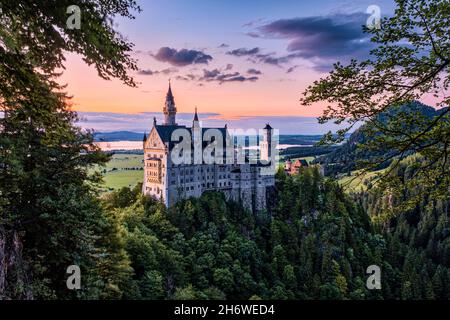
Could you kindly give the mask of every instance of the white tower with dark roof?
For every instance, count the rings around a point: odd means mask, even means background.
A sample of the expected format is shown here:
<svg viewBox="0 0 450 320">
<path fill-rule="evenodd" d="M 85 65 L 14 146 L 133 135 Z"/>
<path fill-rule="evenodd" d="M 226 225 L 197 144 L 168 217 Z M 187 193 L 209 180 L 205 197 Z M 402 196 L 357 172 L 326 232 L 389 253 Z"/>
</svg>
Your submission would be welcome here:
<svg viewBox="0 0 450 320">
<path fill-rule="evenodd" d="M 272 140 L 273 128 L 269 125 L 271 124 L 266 124 L 265 128 L 263 130 L 263 139 L 261 143 L 260 144 L 260 160 L 266 162 L 267 162 L 271 161 L 272 153 Z"/>
</svg>

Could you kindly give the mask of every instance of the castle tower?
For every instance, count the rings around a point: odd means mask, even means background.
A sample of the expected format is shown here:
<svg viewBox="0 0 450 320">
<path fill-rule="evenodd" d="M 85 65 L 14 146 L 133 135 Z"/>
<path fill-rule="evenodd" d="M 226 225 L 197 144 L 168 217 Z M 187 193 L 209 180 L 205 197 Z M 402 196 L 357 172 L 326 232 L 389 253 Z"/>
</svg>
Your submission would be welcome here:
<svg viewBox="0 0 450 320">
<path fill-rule="evenodd" d="M 177 125 L 175 120 L 176 118 L 177 109 L 176 108 L 173 93 L 172 95 L 171 84 L 169 80 L 169 88 L 166 97 L 165 105 L 163 109 L 164 115 L 165 116 L 164 125 Z"/>
<path fill-rule="evenodd" d="M 201 164 L 203 163 L 202 156 L 202 150 L 203 152 L 202 145 L 202 130 L 200 126 L 199 120 L 197 112 L 197 106 L 195 109 L 195 113 L 193 122 L 192 127 L 192 140 L 194 148 L 194 164 Z"/>
<path fill-rule="evenodd" d="M 145 151 L 145 145 L 147 140 L 147 136 L 145 131 L 143 138 L 143 148 Z"/>
<path fill-rule="evenodd" d="M 200 127 L 199 122 L 199 120 L 197 112 L 197 107 L 195 107 L 195 113 L 193 123 L 193 128 L 195 128 Z"/>
<path fill-rule="evenodd" d="M 272 154 L 272 140 L 273 128 L 269 125 L 271 124 L 267 124 L 265 128 L 263 130 L 263 139 L 261 143 L 260 144 L 260 160 L 264 162 L 270 162 Z"/>
<path fill-rule="evenodd" d="M 288 158 L 286 162 L 285 163 L 285 170 L 290 172 L 291 171 L 292 163 L 290 159 Z"/>
</svg>

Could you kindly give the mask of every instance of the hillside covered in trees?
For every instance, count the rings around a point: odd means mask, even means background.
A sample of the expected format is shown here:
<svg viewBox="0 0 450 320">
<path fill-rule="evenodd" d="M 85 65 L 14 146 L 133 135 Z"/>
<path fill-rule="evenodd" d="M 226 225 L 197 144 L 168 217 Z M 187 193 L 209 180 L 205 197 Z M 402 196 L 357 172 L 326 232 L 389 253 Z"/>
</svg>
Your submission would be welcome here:
<svg viewBox="0 0 450 320">
<path fill-rule="evenodd" d="M 418 101 L 414 101 L 410 103 L 398 106 L 393 106 L 378 115 L 372 123 L 363 125 L 359 128 L 341 145 L 335 148 L 330 152 L 316 159 L 314 162 L 319 163 L 324 166 L 325 175 L 330 176 L 334 176 L 340 173 L 347 173 L 359 169 L 359 163 L 378 162 L 373 168 L 373 170 L 379 170 L 388 167 L 392 161 L 393 151 L 386 148 L 376 148 L 370 149 L 366 147 L 378 137 L 382 136 L 379 130 L 379 126 L 389 126 L 391 122 L 397 121 L 399 119 L 405 118 L 403 131 L 411 133 L 418 133 L 418 123 L 420 123 L 420 119 L 429 122 L 438 117 L 449 108 L 444 108 L 437 110 Z M 408 150 L 405 155 L 413 154 L 415 150 Z"/>
<path fill-rule="evenodd" d="M 421 218 L 404 216 L 393 222 L 391 227 L 383 230 L 378 223 L 373 224 L 363 208 L 369 206 L 369 195 L 361 206 L 349 196 L 334 182 L 321 176 L 316 169 L 311 168 L 294 177 L 287 176 L 281 171 L 277 176 L 277 195 L 268 211 L 253 215 L 237 203 L 227 202 L 221 193 L 207 193 L 198 199 L 187 199 L 168 209 L 160 203 L 148 198 L 141 198 L 138 188 L 131 190 L 126 188 L 108 195 L 102 202 L 114 235 L 108 240 L 111 257 L 116 263 L 114 272 L 103 274 L 104 288 L 98 293 L 97 283 L 92 282 L 82 290 L 82 295 L 91 296 L 96 292 L 105 298 L 145 299 L 372 299 L 449 298 L 449 267 L 448 250 L 443 243 L 448 240 L 448 222 L 440 218 L 424 221 L 432 230 L 425 231 L 415 225 Z M 382 269 L 382 290 L 367 290 L 366 285 L 366 267 L 378 264 Z M 427 232 L 432 232 L 431 244 L 426 242 Z M 434 210 L 443 210 L 442 204 Z"/>
<path fill-rule="evenodd" d="M 407 186 L 404 192 L 398 193 L 386 188 L 382 185 L 369 186 L 368 190 L 351 195 L 373 219 L 375 228 L 385 237 L 388 254 L 384 258 L 386 263 L 390 267 L 385 269 L 389 274 L 389 279 L 396 279 L 400 285 L 394 296 L 401 297 L 405 299 L 431 299 L 448 297 L 450 290 L 450 231 L 449 212 L 450 202 L 449 197 L 434 197 L 419 184 L 411 185 L 412 179 L 423 159 L 416 154 L 402 161 L 400 165 L 392 169 L 391 175 L 397 178 L 399 183 L 403 183 Z"/>
</svg>

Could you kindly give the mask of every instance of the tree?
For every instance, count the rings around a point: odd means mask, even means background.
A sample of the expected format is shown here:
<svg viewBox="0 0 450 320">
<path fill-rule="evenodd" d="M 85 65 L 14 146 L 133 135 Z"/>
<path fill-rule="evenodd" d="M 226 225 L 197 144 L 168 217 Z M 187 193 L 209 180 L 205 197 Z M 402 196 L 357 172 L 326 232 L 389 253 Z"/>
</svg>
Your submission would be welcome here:
<svg viewBox="0 0 450 320">
<path fill-rule="evenodd" d="M 126 41 L 112 28 L 111 19 L 117 15 L 132 18 L 131 11 L 140 9 L 133 0 L 67 1 L 61 0 L 34 1 L 22 0 L 13 2 L 0 0 L 0 108 L 2 116 L 0 120 L 0 195 L 0 242 L 5 243 L 0 250 L 0 255 L 5 256 L 0 262 L 0 298 L 50 298 L 99 297 L 105 286 L 97 281 L 103 259 L 96 259 L 98 252 L 103 250 L 102 235 L 108 234 L 109 222 L 103 215 L 94 187 L 99 181 L 99 177 L 88 172 L 93 165 L 105 163 L 108 159 L 93 143 L 92 134 L 74 126 L 78 116 L 70 110 L 69 98 L 63 91 L 64 87 L 57 84 L 57 70 L 64 69 L 64 52 L 73 52 L 81 55 L 86 63 L 95 67 L 103 79 L 118 78 L 128 85 L 135 86 L 133 79 L 128 74 L 128 70 L 136 69 L 135 61 L 129 55 L 132 45 Z M 91 279 L 80 293 L 69 292 L 65 286 L 66 267 L 73 264 L 79 264 L 85 279 Z M 67 8 L 72 5 L 79 6 L 82 14 L 82 30 L 70 30 L 66 28 Z M 107 282 L 117 295 L 121 292 L 115 280 Z M 120 258 L 123 254 L 118 247 L 115 252 Z"/>
<path fill-rule="evenodd" d="M 331 73 L 307 88 L 301 101 L 305 105 L 310 105 L 315 102 L 327 102 L 327 108 L 319 119 L 320 124 L 333 120 L 337 123 L 350 122 L 348 127 L 338 132 L 338 137 L 328 133 L 322 142 L 332 143 L 343 140 L 345 134 L 358 122 L 363 121 L 367 122 L 367 133 L 372 138 L 362 144 L 363 148 L 371 150 L 393 150 L 388 157 L 378 157 L 360 165 L 367 171 L 391 160 L 394 164 L 382 177 L 381 183 L 394 192 L 400 189 L 405 190 L 419 184 L 436 198 L 448 198 L 448 189 L 450 185 L 449 159 L 450 135 L 450 108 L 442 108 L 438 116 L 429 119 L 415 112 L 404 112 L 402 108 L 427 95 L 432 95 L 438 100 L 437 107 L 449 107 L 450 98 L 445 92 L 449 90 L 450 80 L 450 19 L 450 3 L 445 0 L 396 0 L 397 6 L 394 17 L 386 17 L 381 20 L 381 28 L 370 29 L 363 27 L 365 32 L 372 35 L 371 41 L 378 46 L 371 53 L 371 57 L 361 62 L 353 60 L 345 66 L 338 62 Z M 389 174 L 411 152 L 419 152 L 424 159 L 414 177 L 404 185 Z M 382 117 L 378 115 L 390 109 L 394 109 L 392 116 Z"/>
<path fill-rule="evenodd" d="M 194 289 L 192 285 L 188 285 L 187 287 L 183 288 L 177 288 L 172 298 L 174 299 L 172 300 L 196 300 L 197 298 L 197 293 L 195 289 Z"/>
</svg>

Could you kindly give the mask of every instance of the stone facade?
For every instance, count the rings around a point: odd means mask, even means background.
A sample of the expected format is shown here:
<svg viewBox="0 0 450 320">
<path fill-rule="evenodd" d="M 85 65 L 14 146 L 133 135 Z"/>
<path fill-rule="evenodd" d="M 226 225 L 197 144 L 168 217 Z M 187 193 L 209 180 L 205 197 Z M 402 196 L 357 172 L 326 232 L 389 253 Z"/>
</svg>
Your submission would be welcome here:
<svg viewBox="0 0 450 320">
<path fill-rule="evenodd" d="M 144 171 L 143 194 L 152 196 L 157 199 L 162 199 L 167 206 L 174 205 L 179 199 L 194 197 L 199 197 L 206 191 L 210 190 L 223 192 L 227 198 L 241 203 L 250 210 L 261 211 L 266 207 L 267 195 L 267 190 L 275 185 L 274 170 L 267 161 L 271 156 L 271 144 L 272 128 L 268 125 L 264 129 L 263 139 L 261 143 L 260 160 L 265 159 L 264 164 L 260 161 L 253 163 L 238 163 L 235 147 L 223 148 L 218 161 L 208 162 L 202 159 L 206 146 L 204 142 L 209 140 L 208 132 L 220 133 L 224 147 L 231 140 L 227 127 L 221 128 L 201 128 L 196 110 L 192 127 L 177 125 L 175 121 L 176 111 L 174 99 L 170 85 L 163 111 L 165 115 L 165 123 L 159 126 L 154 119 L 152 128 L 148 136 L 144 136 L 143 144 L 144 152 Z M 189 133 L 189 138 L 192 142 L 193 151 L 188 154 L 188 161 L 174 163 L 174 157 L 179 150 L 176 145 L 180 142 L 173 142 L 173 138 L 179 129 Z M 195 148 L 196 144 L 201 147 Z"/>
</svg>

